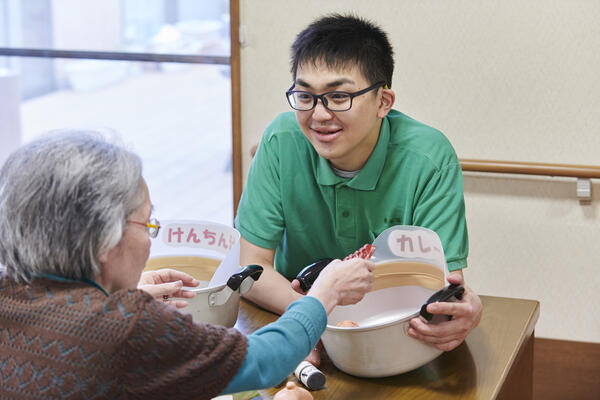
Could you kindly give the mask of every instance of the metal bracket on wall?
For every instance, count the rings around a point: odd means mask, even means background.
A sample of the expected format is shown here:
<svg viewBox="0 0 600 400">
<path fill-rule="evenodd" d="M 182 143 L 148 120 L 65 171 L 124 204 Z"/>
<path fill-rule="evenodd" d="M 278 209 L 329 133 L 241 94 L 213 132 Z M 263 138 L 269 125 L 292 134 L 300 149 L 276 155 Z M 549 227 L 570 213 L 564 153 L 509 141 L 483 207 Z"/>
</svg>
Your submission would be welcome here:
<svg viewBox="0 0 600 400">
<path fill-rule="evenodd" d="M 592 186 L 591 183 L 591 179 L 587 178 L 578 178 L 577 181 L 576 194 L 578 199 L 582 202 L 587 202 L 591 201 L 592 197 L 591 190 Z"/>
<path fill-rule="evenodd" d="M 239 27 L 239 42 L 241 47 L 242 47 L 246 46 L 248 38 L 247 33 L 247 29 L 245 24 L 240 24 Z"/>
</svg>

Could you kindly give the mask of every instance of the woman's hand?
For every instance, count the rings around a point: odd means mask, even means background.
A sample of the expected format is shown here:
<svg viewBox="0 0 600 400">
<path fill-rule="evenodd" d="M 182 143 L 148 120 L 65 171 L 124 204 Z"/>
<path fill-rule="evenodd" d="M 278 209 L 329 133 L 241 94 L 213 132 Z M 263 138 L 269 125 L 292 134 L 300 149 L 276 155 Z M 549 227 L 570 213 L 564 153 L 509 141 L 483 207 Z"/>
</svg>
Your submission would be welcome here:
<svg viewBox="0 0 600 400">
<path fill-rule="evenodd" d="M 376 265 L 371 261 L 360 258 L 355 258 L 346 261 L 334 260 L 322 270 L 312 287 L 308 292 L 307 295 L 315 297 L 320 300 L 328 315 L 336 305 L 347 305 L 354 304 L 361 300 L 367 292 L 371 290 L 374 279 L 373 271 Z"/>
<path fill-rule="evenodd" d="M 318 299 L 323 305 L 327 314 L 331 312 L 336 305 L 347 305 L 356 303 L 362 299 L 366 293 L 370 291 L 374 280 L 374 276 L 373 271 L 376 265 L 371 261 L 365 260 L 361 258 L 356 258 L 345 261 L 334 260 L 323 269 L 306 295 L 312 296 Z M 325 352 L 324 348 L 320 341 L 305 360 L 318 367 L 321 360 L 321 354 Z M 298 280 L 292 281 L 292 288 L 299 293 L 302 293 Z"/>
<path fill-rule="evenodd" d="M 188 274 L 174 269 L 161 269 L 159 270 L 147 271 L 143 272 L 138 283 L 138 288 L 147 292 L 156 299 L 179 308 L 186 307 L 188 303 L 184 300 L 170 300 L 171 297 L 194 298 L 194 292 L 181 290 L 182 286 L 194 287 L 199 285 L 199 281 Z"/>
<path fill-rule="evenodd" d="M 300 283 L 296 278 L 292 281 L 291 286 L 296 292 L 317 298 L 323 305 L 328 315 L 336 305 L 346 305 L 353 304 L 361 300 L 367 292 L 371 290 L 374 279 L 373 271 L 375 267 L 373 262 L 359 258 L 355 258 L 344 261 L 334 260 L 323 269 L 313 284 L 308 293 L 304 293 L 300 287 Z M 321 359 L 321 353 L 326 352 L 320 341 L 317 345 L 305 359 L 315 366 L 319 366 Z"/>
</svg>

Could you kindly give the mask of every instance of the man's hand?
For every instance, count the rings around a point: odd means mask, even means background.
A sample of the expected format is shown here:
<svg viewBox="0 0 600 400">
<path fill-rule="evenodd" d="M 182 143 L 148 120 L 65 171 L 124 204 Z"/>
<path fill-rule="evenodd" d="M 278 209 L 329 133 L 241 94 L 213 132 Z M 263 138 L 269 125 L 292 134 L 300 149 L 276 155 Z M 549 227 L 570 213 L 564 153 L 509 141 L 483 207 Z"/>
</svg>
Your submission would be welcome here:
<svg viewBox="0 0 600 400">
<path fill-rule="evenodd" d="M 302 290 L 301 285 L 300 287 L 300 282 L 298 279 L 294 279 L 291 283 L 291 286 L 293 290 L 300 294 L 305 295 L 306 295 L 306 292 Z"/>
<path fill-rule="evenodd" d="M 478 295 L 465 285 L 462 273 L 456 272 L 448 275 L 448 282 L 452 284 L 459 284 L 465 286 L 465 291 L 461 300 L 456 302 L 446 302 L 432 303 L 427 306 L 427 311 L 433 314 L 439 314 L 452 315 L 452 320 L 435 324 L 429 324 L 421 317 L 413 318 L 410 322 L 410 326 L 408 333 L 410 336 L 431 344 L 437 348 L 444 351 L 448 351 L 453 349 L 460 345 L 471 331 L 475 327 L 479 324 L 482 313 L 482 304 Z"/>
<path fill-rule="evenodd" d="M 147 271 L 143 272 L 138 283 L 138 288 L 147 292 L 155 298 L 178 308 L 182 308 L 188 305 L 187 301 L 183 300 L 168 300 L 173 297 L 194 298 L 194 292 L 181 290 L 182 286 L 194 287 L 199 285 L 199 281 L 186 273 L 171 269 L 161 269 L 159 270 Z"/>
<path fill-rule="evenodd" d="M 321 340 L 320 339 L 315 347 L 304 360 L 309 362 L 316 367 L 319 367 L 321 361 L 321 357 L 326 355 L 326 351 L 323 345 Z"/>
</svg>

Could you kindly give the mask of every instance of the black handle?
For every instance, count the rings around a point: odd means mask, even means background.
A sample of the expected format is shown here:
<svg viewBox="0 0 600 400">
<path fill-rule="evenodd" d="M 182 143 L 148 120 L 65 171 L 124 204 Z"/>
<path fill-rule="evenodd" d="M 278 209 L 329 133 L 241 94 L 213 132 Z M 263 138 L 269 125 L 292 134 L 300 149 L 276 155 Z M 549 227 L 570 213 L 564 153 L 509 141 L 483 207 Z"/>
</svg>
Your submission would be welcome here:
<svg viewBox="0 0 600 400">
<path fill-rule="evenodd" d="M 434 315 L 430 313 L 426 310 L 428 304 L 438 302 L 443 302 L 452 301 L 453 296 L 456 300 L 461 300 L 464 292 L 464 287 L 460 285 L 455 284 L 451 284 L 433 294 L 421 308 L 420 315 L 428 321 L 432 320 Z M 448 316 L 448 319 L 451 319 L 451 316 Z"/>
<path fill-rule="evenodd" d="M 330 263 L 335 259 L 332 258 L 325 258 L 318 260 L 302 269 L 296 277 L 296 278 L 300 283 L 300 288 L 305 292 L 309 290 L 312 286 L 314 282 L 317 278 L 320 272 Z"/>
<path fill-rule="evenodd" d="M 263 271 L 263 267 L 258 265 L 249 265 L 241 268 L 238 272 L 234 274 L 229 278 L 227 282 L 227 286 L 234 291 L 238 290 L 241 284 L 247 277 L 251 277 L 254 281 L 258 280 L 261 275 Z"/>
</svg>

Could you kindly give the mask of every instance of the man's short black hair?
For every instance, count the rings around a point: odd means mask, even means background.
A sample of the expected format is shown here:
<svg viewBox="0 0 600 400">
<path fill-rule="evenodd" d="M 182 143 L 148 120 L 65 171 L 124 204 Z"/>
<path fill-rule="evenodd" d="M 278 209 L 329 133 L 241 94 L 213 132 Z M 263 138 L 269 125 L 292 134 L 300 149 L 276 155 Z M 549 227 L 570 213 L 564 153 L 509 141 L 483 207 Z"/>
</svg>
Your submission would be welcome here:
<svg viewBox="0 0 600 400">
<path fill-rule="evenodd" d="M 356 65 L 368 81 L 372 84 L 383 80 L 391 88 L 392 78 L 394 65 L 393 52 L 386 33 L 374 23 L 353 15 L 331 14 L 316 20 L 298 34 L 291 48 L 291 70 L 294 81 L 299 66 L 310 62 L 315 63 L 324 62 L 327 67 L 334 69 L 344 69 Z"/>
</svg>

